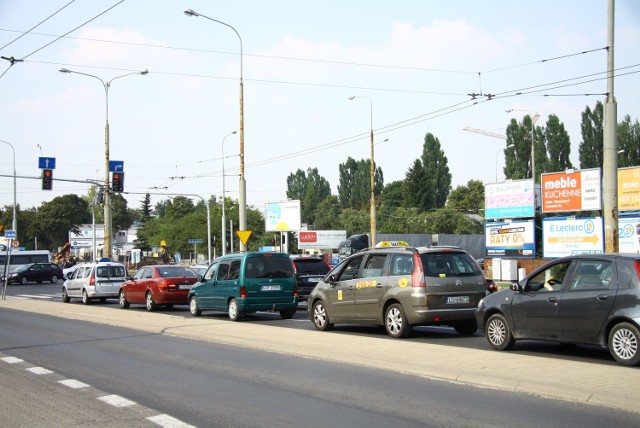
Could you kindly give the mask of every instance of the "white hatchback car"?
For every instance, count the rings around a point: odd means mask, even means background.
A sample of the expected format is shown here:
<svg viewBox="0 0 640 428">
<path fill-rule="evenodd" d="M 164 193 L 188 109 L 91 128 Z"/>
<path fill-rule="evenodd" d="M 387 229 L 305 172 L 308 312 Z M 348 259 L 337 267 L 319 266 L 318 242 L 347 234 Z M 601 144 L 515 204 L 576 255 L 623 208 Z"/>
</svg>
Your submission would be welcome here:
<svg viewBox="0 0 640 428">
<path fill-rule="evenodd" d="M 84 304 L 90 304 L 92 299 L 99 299 L 104 302 L 107 298 L 117 298 L 120 287 L 126 280 L 127 270 L 123 264 L 115 262 L 96 262 L 94 263 L 87 263 L 80 266 L 74 271 L 71 277 L 64 282 L 62 290 L 62 298 L 63 302 L 67 303 L 73 298 L 81 298 Z"/>
</svg>

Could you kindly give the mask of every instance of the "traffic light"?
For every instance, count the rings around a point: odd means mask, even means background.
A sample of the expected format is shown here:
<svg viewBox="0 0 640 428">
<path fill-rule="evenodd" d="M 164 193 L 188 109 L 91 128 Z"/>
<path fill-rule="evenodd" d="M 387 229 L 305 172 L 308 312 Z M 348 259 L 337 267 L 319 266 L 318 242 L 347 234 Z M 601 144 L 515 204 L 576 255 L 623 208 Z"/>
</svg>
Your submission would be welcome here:
<svg viewBox="0 0 640 428">
<path fill-rule="evenodd" d="M 52 184 L 53 178 L 52 173 L 53 173 L 52 169 L 43 169 L 42 172 L 42 190 L 52 190 Z"/>
<path fill-rule="evenodd" d="M 114 172 L 112 178 L 112 188 L 113 192 L 123 192 L 124 188 L 124 172 Z"/>
</svg>

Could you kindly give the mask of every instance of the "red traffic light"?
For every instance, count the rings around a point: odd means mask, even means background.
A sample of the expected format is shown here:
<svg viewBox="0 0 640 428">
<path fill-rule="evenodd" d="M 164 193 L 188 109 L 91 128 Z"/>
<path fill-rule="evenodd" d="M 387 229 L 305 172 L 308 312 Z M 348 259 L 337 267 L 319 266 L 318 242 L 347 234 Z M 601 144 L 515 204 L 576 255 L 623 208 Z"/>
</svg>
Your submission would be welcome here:
<svg viewBox="0 0 640 428">
<path fill-rule="evenodd" d="M 122 172 L 114 172 L 112 176 L 112 190 L 115 192 L 123 192 L 124 186 L 124 173 Z"/>
<path fill-rule="evenodd" d="M 42 178 L 42 190 L 52 190 L 52 180 L 53 182 L 52 174 L 52 170 L 50 169 L 43 169 Z"/>
</svg>

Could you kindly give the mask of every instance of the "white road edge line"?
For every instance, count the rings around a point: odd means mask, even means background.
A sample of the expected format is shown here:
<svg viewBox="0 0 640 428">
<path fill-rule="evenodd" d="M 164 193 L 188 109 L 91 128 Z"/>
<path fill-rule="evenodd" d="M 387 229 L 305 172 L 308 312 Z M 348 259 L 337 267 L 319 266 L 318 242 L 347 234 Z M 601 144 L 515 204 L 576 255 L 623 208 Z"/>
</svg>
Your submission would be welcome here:
<svg viewBox="0 0 640 428">
<path fill-rule="evenodd" d="M 2 360 L 3 361 L 7 363 L 12 364 L 24 362 L 22 359 L 14 357 L 3 357 Z"/>
<path fill-rule="evenodd" d="M 100 400 L 115 407 L 124 407 L 131 406 L 137 404 L 136 402 L 127 399 L 118 395 L 113 394 L 111 395 L 103 396 L 97 398 Z"/>
<path fill-rule="evenodd" d="M 44 375 L 53 373 L 53 371 L 47 369 L 42 367 L 30 367 L 32 368 L 27 368 L 26 370 L 37 375 Z"/>
<path fill-rule="evenodd" d="M 90 385 L 74 379 L 66 379 L 58 381 L 58 382 L 70 388 L 75 389 L 79 389 L 89 387 Z"/>
<path fill-rule="evenodd" d="M 146 419 L 164 428 L 180 428 L 195 427 L 185 423 L 173 417 L 166 414 L 162 414 L 154 416 L 148 417 Z"/>
</svg>

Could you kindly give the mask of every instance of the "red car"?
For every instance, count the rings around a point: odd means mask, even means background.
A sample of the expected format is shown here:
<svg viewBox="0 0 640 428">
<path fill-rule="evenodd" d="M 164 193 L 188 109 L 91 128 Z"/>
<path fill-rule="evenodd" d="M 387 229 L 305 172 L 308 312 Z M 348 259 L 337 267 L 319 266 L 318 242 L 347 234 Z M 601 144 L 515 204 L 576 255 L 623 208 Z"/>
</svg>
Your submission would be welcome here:
<svg viewBox="0 0 640 428">
<path fill-rule="evenodd" d="M 160 304 L 170 308 L 175 304 L 188 305 L 188 294 L 191 287 L 197 280 L 197 274 L 188 267 L 173 265 L 150 265 L 142 268 L 132 277 L 123 284 L 119 291 L 119 304 L 121 308 L 126 309 L 132 304 L 145 304 L 147 311 L 154 311 Z"/>
</svg>

